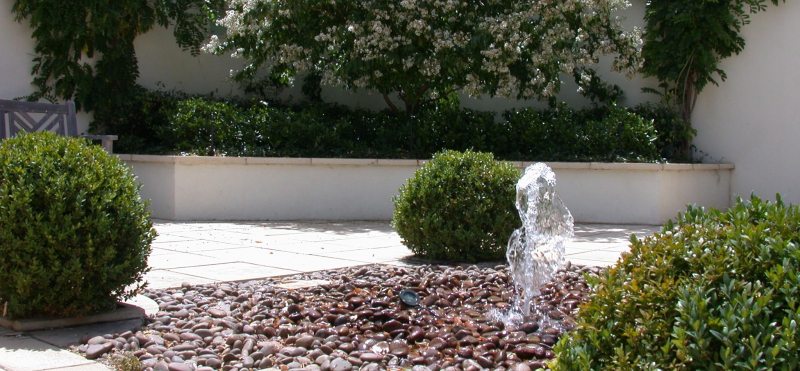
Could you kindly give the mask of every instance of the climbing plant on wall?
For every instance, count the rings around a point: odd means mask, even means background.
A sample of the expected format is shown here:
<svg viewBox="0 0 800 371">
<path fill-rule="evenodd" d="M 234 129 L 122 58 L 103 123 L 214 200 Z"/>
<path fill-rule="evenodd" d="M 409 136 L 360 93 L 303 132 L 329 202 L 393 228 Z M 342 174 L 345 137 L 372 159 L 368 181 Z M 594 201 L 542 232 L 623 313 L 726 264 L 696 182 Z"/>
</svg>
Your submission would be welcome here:
<svg viewBox="0 0 800 371">
<path fill-rule="evenodd" d="M 719 66 L 720 60 L 742 52 L 746 42 L 739 34 L 743 26 L 750 22 L 750 15 L 765 10 L 768 1 L 776 5 L 782 0 L 648 0 L 645 17 L 646 23 L 642 53 L 644 61 L 641 71 L 645 76 L 653 76 L 659 78 L 661 90 L 645 89 L 646 91 L 662 94 L 665 99 L 677 107 L 686 125 L 690 127 L 691 115 L 698 95 L 708 83 L 718 85 L 717 79 L 724 81 L 727 76 Z M 688 140 L 679 151 L 688 155 Z"/>
<path fill-rule="evenodd" d="M 38 90 L 28 96 L 28 100 L 49 99 L 74 99 L 81 109 L 91 111 L 101 107 L 113 107 L 125 98 L 134 85 L 139 74 L 133 42 L 135 38 L 157 26 L 172 27 L 177 44 L 197 55 L 199 46 L 205 39 L 215 9 L 219 9 L 217 0 L 16 0 L 12 8 L 16 20 L 20 22 L 27 20 L 34 31 L 32 36 L 35 40 L 33 75 L 33 84 Z"/>
</svg>

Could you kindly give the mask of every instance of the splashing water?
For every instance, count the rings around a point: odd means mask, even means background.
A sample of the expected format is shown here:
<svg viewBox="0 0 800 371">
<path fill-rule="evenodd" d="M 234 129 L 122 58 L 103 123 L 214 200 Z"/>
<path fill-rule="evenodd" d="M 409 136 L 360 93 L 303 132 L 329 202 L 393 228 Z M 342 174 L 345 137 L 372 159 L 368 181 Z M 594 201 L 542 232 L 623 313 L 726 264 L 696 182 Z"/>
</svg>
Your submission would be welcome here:
<svg viewBox="0 0 800 371">
<path fill-rule="evenodd" d="M 510 238 L 506 254 L 509 265 L 511 277 L 518 296 L 515 301 L 512 311 L 504 316 L 509 319 L 527 319 L 531 317 L 531 304 L 535 297 L 540 295 L 542 285 L 550 280 L 564 260 L 565 244 L 572 239 L 574 223 L 572 215 L 555 192 L 556 179 L 552 169 L 543 163 L 536 163 L 528 167 L 516 186 L 516 204 L 523 226 L 515 231 Z"/>
</svg>

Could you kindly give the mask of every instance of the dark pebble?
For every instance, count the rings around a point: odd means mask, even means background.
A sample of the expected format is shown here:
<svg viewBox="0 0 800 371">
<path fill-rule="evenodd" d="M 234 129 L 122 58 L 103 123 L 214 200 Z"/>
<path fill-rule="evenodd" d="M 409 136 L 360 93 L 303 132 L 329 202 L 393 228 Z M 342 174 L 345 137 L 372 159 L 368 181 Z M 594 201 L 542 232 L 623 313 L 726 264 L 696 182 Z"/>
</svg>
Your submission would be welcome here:
<svg viewBox="0 0 800 371">
<path fill-rule="evenodd" d="M 337 358 L 330 362 L 330 370 L 333 371 L 351 371 L 353 366 L 350 362 L 344 359 L 340 358 Z"/>
<path fill-rule="evenodd" d="M 546 359 L 554 357 L 551 347 L 563 334 L 576 326 L 573 319 L 578 309 L 589 297 L 589 290 L 582 273 L 593 269 L 572 265 L 554 275 L 553 281 L 544 285 L 536 308 L 561 326 L 540 326 L 536 320 L 506 325 L 488 317 L 491 308 L 505 307 L 514 302 L 507 267 L 484 268 L 477 266 L 415 266 L 395 267 L 374 265 L 332 271 L 296 274 L 285 279 L 297 281 L 316 279 L 335 282 L 314 287 L 291 289 L 278 288 L 283 278 L 270 278 L 242 283 L 187 285 L 180 289 L 148 290 L 145 295 L 155 300 L 161 309 L 145 328 L 97 337 L 84 337 L 78 350 L 89 355 L 103 354 L 97 346 L 111 346 L 131 353 L 143 363 L 143 368 L 166 370 L 185 364 L 208 370 L 234 370 L 272 368 L 336 371 L 399 369 L 414 371 L 479 371 L 487 369 L 507 371 L 529 371 Z M 400 304 L 397 294 L 404 288 L 415 289 L 421 296 L 421 306 L 411 308 Z"/>
<path fill-rule="evenodd" d="M 86 358 L 91 359 L 96 359 L 110 351 L 114 346 L 114 344 L 110 342 L 98 344 L 92 344 L 87 347 L 86 352 Z"/>
</svg>

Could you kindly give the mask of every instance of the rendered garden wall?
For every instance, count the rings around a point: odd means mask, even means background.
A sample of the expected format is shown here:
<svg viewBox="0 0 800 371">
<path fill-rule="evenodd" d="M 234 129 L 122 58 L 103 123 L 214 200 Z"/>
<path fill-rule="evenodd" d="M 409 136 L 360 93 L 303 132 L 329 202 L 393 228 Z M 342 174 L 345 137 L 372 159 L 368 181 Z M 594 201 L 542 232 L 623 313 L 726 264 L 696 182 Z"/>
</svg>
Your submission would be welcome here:
<svg viewBox="0 0 800 371">
<path fill-rule="evenodd" d="M 173 220 L 390 220 L 394 209 L 391 199 L 405 182 L 424 161 L 419 160 L 213 157 L 123 155 L 119 157 L 131 167 L 143 185 L 142 196 L 152 200 L 150 207 L 154 218 Z M 639 224 L 660 224 L 684 210 L 688 203 L 719 208 L 728 207 L 733 164 L 651 164 L 549 163 L 558 178 L 558 192 L 578 222 Z M 517 167 L 521 169 L 530 163 L 516 162 Z"/>
<path fill-rule="evenodd" d="M 774 200 L 775 193 L 781 193 L 785 203 L 800 204 L 800 151 L 796 142 L 800 136 L 800 95 L 797 90 L 800 83 L 800 38 L 788 36 L 800 34 L 800 3 L 792 0 L 751 17 L 752 23 L 743 28 L 741 34 L 747 44 L 742 53 L 724 60 L 720 66 L 728 75 L 728 79 L 718 87 L 709 85 L 699 96 L 693 116 L 693 126 L 699 131 L 694 144 L 710 156 L 705 162 L 720 161 L 737 164 L 732 180 L 732 194 L 748 198 L 753 191 L 762 198 Z"/>
</svg>

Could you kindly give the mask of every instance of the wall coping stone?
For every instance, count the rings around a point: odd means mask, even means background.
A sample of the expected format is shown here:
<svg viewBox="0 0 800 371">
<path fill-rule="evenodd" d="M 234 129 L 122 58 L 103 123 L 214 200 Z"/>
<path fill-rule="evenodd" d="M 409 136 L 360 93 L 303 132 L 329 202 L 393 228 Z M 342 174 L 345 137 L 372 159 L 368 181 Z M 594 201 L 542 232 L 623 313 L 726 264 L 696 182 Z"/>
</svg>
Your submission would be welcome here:
<svg viewBox="0 0 800 371">
<path fill-rule="evenodd" d="M 428 159 L 367 159 L 345 158 L 299 158 L 277 157 L 234 157 L 212 156 L 192 156 L 115 154 L 123 161 L 154 163 L 169 163 L 189 165 L 215 165 L 228 164 L 251 165 L 297 165 L 320 166 L 420 166 L 428 162 Z M 735 169 L 735 165 L 731 163 L 718 163 L 714 164 L 698 163 L 689 164 L 685 163 L 668 164 L 654 163 L 613 163 L 591 162 L 544 162 L 554 170 L 628 170 L 651 171 L 698 171 L 731 170 Z M 515 167 L 523 168 L 535 163 L 526 161 L 511 161 Z"/>
</svg>

